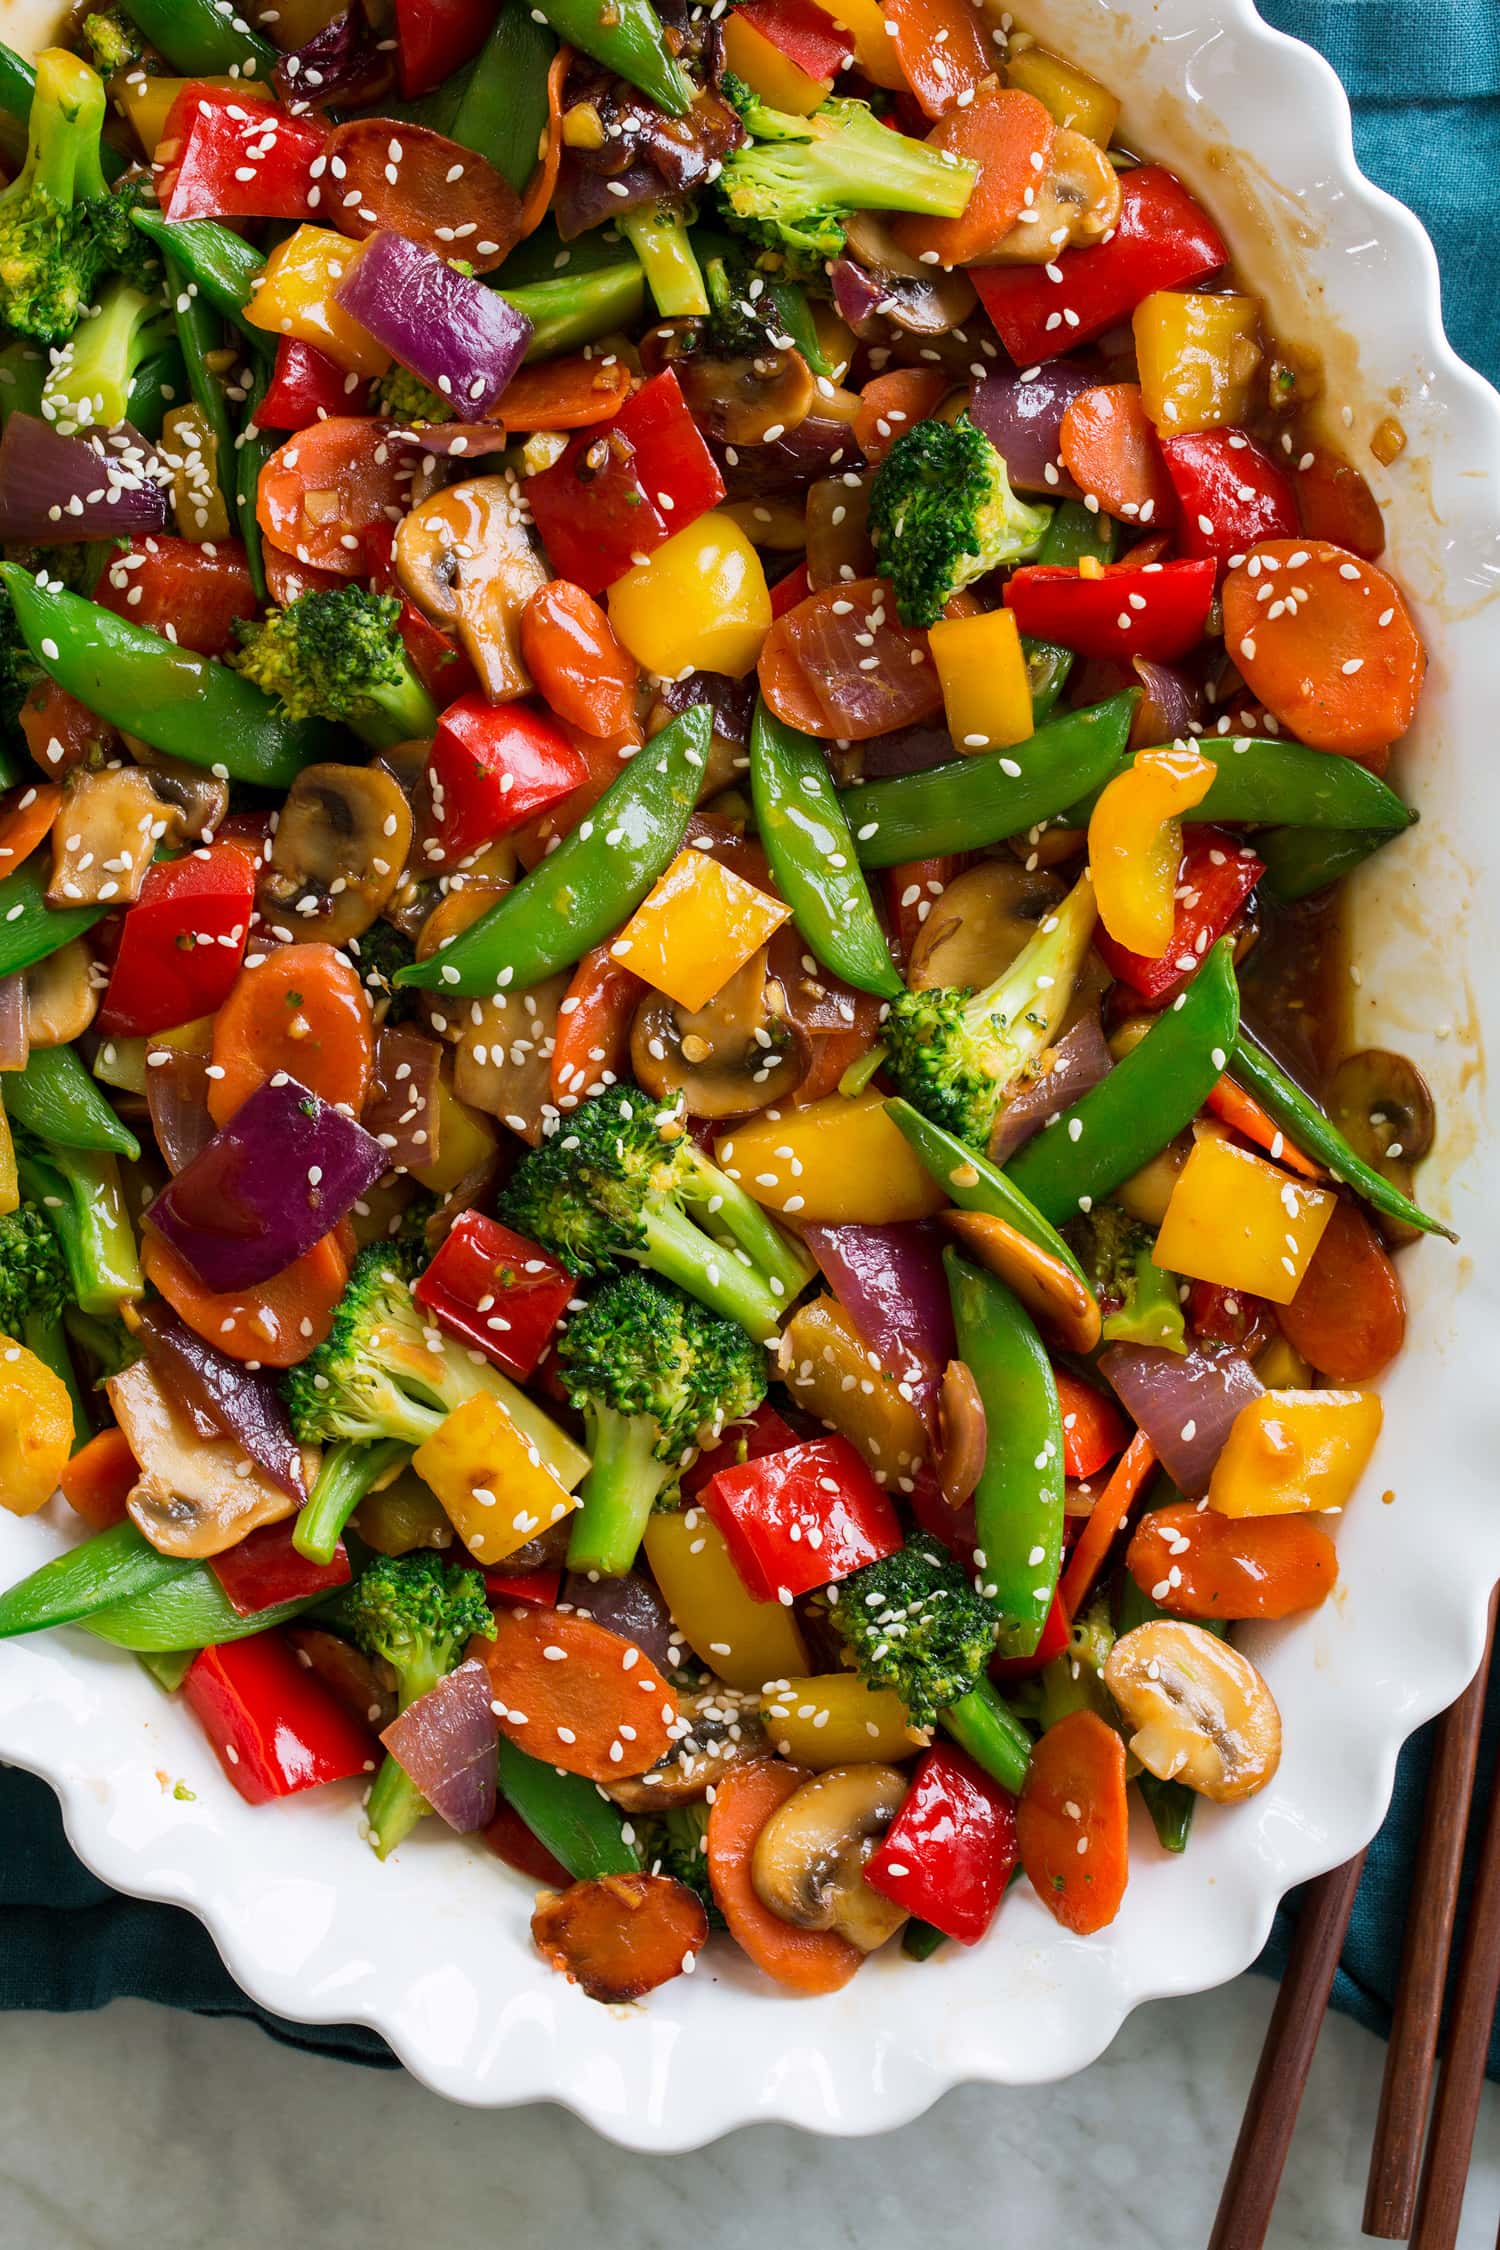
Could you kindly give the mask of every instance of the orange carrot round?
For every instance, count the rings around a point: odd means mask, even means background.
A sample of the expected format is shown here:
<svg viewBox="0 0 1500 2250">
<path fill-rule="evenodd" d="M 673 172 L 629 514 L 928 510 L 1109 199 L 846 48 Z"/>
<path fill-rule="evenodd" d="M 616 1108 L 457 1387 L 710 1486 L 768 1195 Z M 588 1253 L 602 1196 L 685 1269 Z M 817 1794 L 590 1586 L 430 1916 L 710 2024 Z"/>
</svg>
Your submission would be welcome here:
<svg viewBox="0 0 1500 2250">
<path fill-rule="evenodd" d="M 702 1901 L 682 1883 L 664 1875 L 616 1874 L 578 1882 L 540 1902 L 531 1919 L 532 1939 L 549 1964 L 594 1999 L 608 2004 L 636 2001 L 684 1971 L 708 1939 L 708 1919 Z"/>
<path fill-rule="evenodd" d="M 935 121 L 954 109 L 961 94 L 975 92 L 994 71 L 994 51 L 987 45 L 985 19 L 968 0 L 888 0 L 883 12 L 900 68 L 925 115 Z"/>
<path fill-rule="evenodd" d="M 475 1641 L 471 1649 L 488 1667 L 496 1702 L 506 1708 L 496 1714 L 502 1733 L 534 1757 L 603 1783 L 644 1772 L 665 1757 L 670 1749 L 676 1699 L 670 1686 L 644 1652 L 588 1618 L 530 1605 L 523 1611 L 499 1610 L 494 1642 Z"/>
<path fill-rule="evenodd" d="M 1354 1202 L 1340 1199 L 1291 1303 L 1275 1309 L 1278 1322 L 1291 1346 L 1332 1382 L 1356 1385 L 1371 1380 L 1397 1355 L 1405 1338 L 1406 1308 L 1401 1281 L 1371 1222 Z"/>
<path fill-rule="evenodd" d="M 216 1020 L 208 1108 L 215 1123 L 222 1126 L 263 1082 L 282 1071 L 330 1104 L 344 1104 L 357 1117 L 368 1094 L 373 1058 L 373 1031 L 369 999 L 354 966 L 335 948 L 325 943 L 288 944 L 242 970 Z"/>
<path fill-rule="evenodd" d="M 255 1289 L 224 1293 L 206 1291 L 186 1261 L 148 1227 L 143 1233 L 141 1251 L 144 1275 L 190 1328 L 231 1358 L 281 1369 L 300 1363 L 329 1335 L 333 1313 L 346 1285 L 354 1254 L 354 1233 L 346 1224 L 320 1240 L 291 1265 Z"/>
<path fill-rule="evenodd" d="M 1317 540 L 1263 542 L 1225 582 L 1223 595 L 1225 646 L 1252 691 L 1296 738 L 1315 748 L 1358 755 L 1379 750 L 1399 739 L 1412 723 L 1425 671 L 1425 651 L 1402 593 L 1385 572 L 1345 549 Z"/>
<path fill-rule="evenodd" d="M 520 369 L 511 379 L 494 413 L 509 431 L 577 429 L 614 418 L 634 382 L 629 368 L 621 359 L 589 357 L 580 354 Z"/>
<path fill-rule="evenodd" d="M 921 421 L 933 415 L 952 386 L 951 378 L 936 368 L 897 369 L 872 378 L 863 389 L 853 425 L 854 435 L 871 465 L 882 460 L 899 437 Z"/>
<path fill-rule="evenodd" d="M 98 1433 L 74 1453 L 59 1477 L 59 1489 L 74 1512 L 95 1531 L 104 1530 L 126 1519 L 126 1502 L 140 1475 L 137 1462 L 123 1430 L 114 1425 Z"/>
<path fill-rule="evenodd" d="M 1338 1576 L 1337 1551 L 1327 1532 L 1306 1517 L 1296 1515 L 1231 1518 L 1186 1501 L 1151 1511 L 1136 1529 L 1126 1555 L 1126 1567 L 1139 1588 L 1172 1614 L 1199 1620 L 1277 1619 L 1319 1606 L 1331 1591 Z"/>
<path fill-rule="evenodd" d="M 1108 514 L 1136 523 L 1165 524 L 1176 515 L 1177 502 L 1156 432 L 1145 411 L 1139 384 L 1122 383 L 1099 386 L 1076 396 L 1063 415 L 1059 444 L 1064 467 L 1084 493 L 1094 495 Z"/>
<path fill-rule="evenodd" d="M 64 795 L 59 784 L 27 783 L 9 791 L 0 800 L 0 879 L 14 871 L 47 838 Z"/>
<path fill-rule="evenodd" d="M 1056 130 L 1052 116 L 1033 95 L 992 82 L 981 87 L 970 105 L 949 110 L 927 135 L 927 145 L 977 164 L 980 171 L 964 213 L 950 220 L 908 215 L 894 222 L 895 237 L 908 254 L 922 259 L 932 252 L 941 266 L 949 269 L 985 259 L 1018 222 L 1027 189 L 1041 180 Z"/>
<path fill-rule="evenodd" d="M 1082 1709 L 1072 1712 L 1044 1734 L 1035 1749 L 1018 1806 L 1017 1833 L 1020 1862 L 1036 1893 L 1058 1922 L 1078 1935 L 1089 1935 L 1111 1924 L 1119 1910 L 1128 1879 L 1128 1813 L 1124 1742 L 1094 1710 Z"/>
<path fill-rule="evenodd" d="M 603 1073 L 611 1073 L 616 1080 L 628 1076 L 630 1026 L 646 984 L 612 957 L 608 944 L 593 948 L 580 962 L 560 1009 L 551 1063 L 550 1092 L 554 1102 L 570 1108 L 598 1087 Z"/>
<path fill-rule="evenodd" d="M 709 1875 L 714 1897 L 734 1938 L 755 1965 L 783 1985 L 807 1996 L 836 1992 L 851 1979 L 865 1956 L 839 1933 L 804 1930 L 783 1921 L 762 1903 L 752 1881 L 751 1864 L 755 1843 L 767 1821 L 810 1775 L 801 1769 L 777 1761 L 763 1760 L 729 1768 L 717 1782 L 707 1832 Z"/>
</svg>

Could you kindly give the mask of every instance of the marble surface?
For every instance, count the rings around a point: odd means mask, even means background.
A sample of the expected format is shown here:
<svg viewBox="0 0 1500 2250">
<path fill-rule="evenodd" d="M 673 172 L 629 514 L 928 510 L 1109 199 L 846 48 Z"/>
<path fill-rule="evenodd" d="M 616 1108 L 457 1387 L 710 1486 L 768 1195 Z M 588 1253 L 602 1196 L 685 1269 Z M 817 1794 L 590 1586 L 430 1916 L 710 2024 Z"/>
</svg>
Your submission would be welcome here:
<svg viewBox="0 0 1500 2250">
<path fill-rule="evenodd" d="M 442 2250 L 476 2236 L 518 2250 L 609 2240 L 610 2250 L 781 2250 L 905 2250 L 917 2228 L 925 2250 L 1073 2239 L 1125 2250 L 1201 2250 L 1273 1995 L 1265 1981 L 1248 1977 L 1218 1993 L 1140 2010 L 1102 2061 L 1064 2086 L 1014 2093 L 968 2087 L 913 2125 L 874 2142 L 822 2142 L 780 2127 L 749 2129 L 692 2156 L 656 2159 L 622 2153 L 555 2108 L 483 2114 L 446 2105 L 404 2076 L 363 2072 L 284 2050 L 244 2023 L 201 2021 L 123 2002 L 94 2017 L 8 2017 L 0 2028 L 0 2231 L 7 2250 L 270 2250 L 303 2240 L 331 2250 L 414 2243 Z M 1384 2049 L 1354 2025 L 1333 2017 L 1325 2028 L 1271 2237 L 1271 2250 L 1354 2250 Z M 1500 2205 L 1500 2092 L 1487 2091 L 1459 2250 L 1492 2250 Z"/>
</svg>

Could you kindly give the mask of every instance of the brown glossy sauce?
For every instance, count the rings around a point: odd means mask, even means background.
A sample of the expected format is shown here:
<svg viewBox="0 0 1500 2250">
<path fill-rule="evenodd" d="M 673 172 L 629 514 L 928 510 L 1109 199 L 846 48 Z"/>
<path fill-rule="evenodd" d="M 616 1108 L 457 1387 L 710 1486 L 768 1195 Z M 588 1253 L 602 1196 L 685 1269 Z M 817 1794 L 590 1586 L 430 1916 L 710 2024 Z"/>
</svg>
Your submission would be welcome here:
<svg viewBox="0 0 1500 2250">
<path fill-rule="evenodd" d="M 1342 885 L 1285 908 L 1263 903 L 1260 912 L 1261 936 L 1238 970 L 1245 1024 L 1309 1092 L 1321 1100 L 1329 1074 L 1347 1049 L 1348 962 Z"/>
</svg>

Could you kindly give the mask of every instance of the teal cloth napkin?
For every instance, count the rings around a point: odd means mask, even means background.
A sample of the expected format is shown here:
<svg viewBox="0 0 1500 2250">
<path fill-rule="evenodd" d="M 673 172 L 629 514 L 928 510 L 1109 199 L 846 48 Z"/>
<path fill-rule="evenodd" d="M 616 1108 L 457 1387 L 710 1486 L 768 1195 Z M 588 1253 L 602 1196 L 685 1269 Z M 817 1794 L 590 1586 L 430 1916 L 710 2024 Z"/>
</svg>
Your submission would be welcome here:
<svg viewBox="0 0 1500 2250">
<path fill-rule="evenodd" d="M 1356 148 L 1364 171 L 1419 213 L 1439 252 L 1447 330 L 1456 348 L 1493 381 L 1500 382 L 1500 291 L 1494 287 L 1494 182 L 1500 175 L 1500 14 L 1493 0 L 1258 0 L 1267 21 L 1318 46 L 1338 70 L 1354 104 Z M 117 1895 L 88 1874 L 67 1847 L 56 1802 L 47 1786 L 28 1775 L 0 1768 L 0 2009 L 81 2010 L 129 1995 L 212 2015 L 248 2016 L 289 2044 L 377 2067 L 395 2067 L 384 2042 L 362 2026 L 299 2026 L 267 2014 L 234 1986 L 203 1927 L 184 1911 Z M 1431 1742 L 1425 1729 L 1402 1754 L 1389 1817 L 1371 1849 L 1333 1997 L 1335 2005 L 1383 2035 L 1388 2029 L 1413 1849 L 1420 1819 Z M 1295 1902 L 1282 1911 L 1259 1968 L 1279 1974 L 1295 1912 Z M 1493 1775 L 1500 1718 L 1500 1691 L 1489 1714 L 1483 1771 Z M 1490 2075 L 1500 2076 L 1499 2040 L 1491 2049 Z"/>
</svg>

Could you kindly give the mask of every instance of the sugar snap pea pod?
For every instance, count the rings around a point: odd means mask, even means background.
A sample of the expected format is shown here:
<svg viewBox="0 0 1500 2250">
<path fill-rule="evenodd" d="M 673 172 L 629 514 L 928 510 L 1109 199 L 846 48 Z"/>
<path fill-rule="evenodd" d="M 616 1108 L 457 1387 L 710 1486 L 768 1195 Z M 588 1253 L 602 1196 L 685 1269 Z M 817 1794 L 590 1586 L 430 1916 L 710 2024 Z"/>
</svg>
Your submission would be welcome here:
<svg viewBox="0 0 1500 2250">
<path fill-rule="evenodd" d="M 699 704 L 681 715 L 634 755 L 586 820 L 453 943 L 424 960 L 399 969 L 395 982 L 460 995 L 485 995 L 526 989 L 574 962 L 619 929 L 679 851 L 699 788 L 710 736 L 710 709 Z"/>
<path fill-rule="evenodd" d="M 1016 1713 L 1006 1704 L 991 1681 L 984 1677 L 962 1698 L 939 1714 L 942 1727 L 980 1766 L 1014 1795 L 1019 1793 L 1024 1783 L 1032 1755 L 1032 1738 Z"/>
<path fill-rule="evenodd" d="M 943 1253 L 960 1357 L 972 1374 L 985 1410 L 987 1437 L 985 1462 L 973 1499 L 981 1585 L 1000 1613 L 999 1654 L 1009 1658 L 1031 1656 L 1047 1621 L 1060 1569 L 1064 1501 L 1063 1430 L 1056 1379 L 1047 1353 L 1029 1313 L 997 1277 L 970 1264 L 950 1248 Z"/>
<path fill-rule="evenodd" d="M 580 349 L 611 332 L 632 327 L 644 308 L 645 272 L 633 257 L 620 258 L 582 271 L 502 289 L 498 293 L 531 324 L 532 332 L 525 356 L 527 365 Z"/>
<path fill-rule="evenodd" d="M 930 1959 L 945 1942 L 945 1934 L 926 1922 L 912 1917 L 906 1924 L 902 1937 L 902 1951 L 907 1957 L 920 1962 Z"/>
<path fill-rule="evenodd" d="M 122 10 L 173 69 L 185 76 L 196 77 L 236 74 L 269 80 L 277 60 L 277 50 L 248 26 L 238 7 L 223 0 L 121 0 Z"/>
<path fill-rule="evenodd" d="M 612 0 L 606 9 L 596 0 L 546 0 L 537 9 L 564 42 L 610 69 L 643 92 L 670 116 L 681 116 L 689 109 L 694 90 L 667 45 L 660 19 L 648 0 Z"/>
<path fill-rule="evenodd" d="M 1330 886 L 1393 840 L 1389 832 L 1372 829 L 1314 829 L 1283 827 L 1258 832 L 1253 848 L 1265 867 L 1260 889 L 1282 904 L 1292 904 Z"/>
<path fill-rule="evenodd" d="M 1165 1849 L 1178 1853 L 1185 1851 L 1198 1796 L 1181 1782 L 1161 1779 L 1144 1769 L 1138 1777 L 1141 1794 L 1160 1842 Z M 1170 1614 L 1141 1589 L 1128 1572 L 1122 1571 L 1117 1602 L 1117 1631 L 1120 1636 L 1145 1623 Z M 1142 1513 L 1179 1502 L 1183 1496 L 1165 1474 L 1154 1482 L 1142 1504 Z M 1202 1629 L 1221 1639 L 1226 1628 L 1222 1620 L 1196 1619 Z"/>
<path fill-rule="evenodd" d="M 752 724 L 750 746 L 751 786 L 757 826 L 779 890 L 791 908 L 798 930 L 822 965 L 854 986 L 885 999 L 895 999 L 904 989 L 876 915 L 832 777 L 818 744 L 784 724 L 758 700 Z"/>
<path fill-rule="evenodd" d="M 1229 1075 L 1258 1101 L 1278 1126 L 1301 1151 L 1325 1166 L 1335 1179 L 1351 1187 L 1380 1215 L 1453 1242 L 1459 1239 L 1451 1229 L 1425 1213 L 1389 1181 L 1367 1164 L 1317 1105 L 1281 1068 L 1249 1032 L 1241 1028 L 1231 1046 Z"/>
<path fill-rule="evenodd" d="M 1085 1273 L 1065 1240 L 998 1167 L 924 1115 L 902 1097 L 888 1099 L 885 1108 L 933 1177 L 957 1207 L 1001 1218 L 1067 1268 L 1085 1288 L 1089 1286 Z"/>
<path fill-rule="evenodd" d="M 139 1142 L 117 1116 L 71 1046 L 32 1050 L 23 1070 L 6 1076 L 3 1095 L 8 1116 L 46 1144 L 84 1150 L 107 1151 L 136 1160 L 140 1154 Z"/>
<path fill-rule="evenodd" d="M 340 730 L 317 720 L 293 720 L 280 705 L 235 672 L 72 593 L 41 586 L 26 568 L 0 563 L 0 574 L 31 656 L 53 679 L 94 713 L 162 750 L 242 782 L 265 787 L 289 787 L 306 764 L 339 756 Z"/>
<path fill-rule="evenodd" d="M 125 1520 L 50 1559 L 0 1595 L 0 1639 L 15 1637 L 73 1622 L 152 1593 L 201 1566 L 158 1553 L 131 1522 Z"/>
<path fill-rule="evenodd" d="M 482 155 L 518 194 L 523 194 L 537 163 L 538 146 L 548 121 L 547 73 L 558 42 L 545 24 L 538 22 L 526 0 L 506 0 L 486 42 L 467 71 L 460 96 L 446 130 L 450 138 Z"/>
<path fill-rule="evenodd" d="M 274 339 L 244 320 L 243 313 L 266 261 L 263 253 L 216 220 L 168 221 L 157 212 L 138 208 L 132 215 L 133 221 L 186 275 L 213 308 L 238 324 L 247 340 L 259 354 L 274 350 Z"/>
<path fill-rule="evenodd" d="M 135 1651 L 138 1662 L 167 1694 L 175 1693 L 181 1685 L 197 1654 L 195 1650 L 169 1652 Z M 181 1796 L 186 1790 L 186 1784 L 179 1782 L 174 1793 Z"/>
<path fill-rule="evenodd" d="M 1211 950 L 1191 983 L 1155 1020 L 1146 1035 L 1093 1089 L 1015 1152 L 1006 1169 L 1012 1183 L 1056 1226 L 1087 1210 L 1156 1155 L 1192 1120 L 1226 1067 L 1238 1028 L 1238 991 L 1233 971 L 1233 940 L 1224 938 Z"/>
<path fill-rule="evenodd" d="M 276 447 L 279 434 L 261 430 L 255 417 L 269 387 L 270 371 L 263 361 L 254 372 L 246 400 L 244 424 L 235 442 L 233 477 L 233 509 L 257 599 L 265 601 L 268 595 L 262 537 L 256 510 L 260 472 Z"/>
<path fill-rule="evenodd" d="M 500 1792 L 530 1830 L 577 1881 L 639 1871 L 641 1863 L 637 1850 L 624 1838 L 622 1813 L 584 1776 L 560 1771 L 534 1758 L 507 1739 L 500 1740 L 498 1779 Z"/>
<path fill-rule="evenodd" d="M 91 928 L 110 910 L 107 906 L 50 908 L 46 902 L 46 880 L 40 867 L 33 858 L 0 881 L 0 978 L 37 964 Z"/>
<path fill-rule="evenodd" d="M 1185 820 L 1238 823 L 1274 823 L 1318 829 L 1368 828 L 1393 836 L 1413 825 L 1418 817 L 1383 781 L 1350 758 L 1313 750 L 1295 741 L 1251 737 L 1196 738 L 1192 746 L 1217 769 L 1206 795 L 1181 815 Z M 1096 788 L 1067 809 L 1064 825 L 1085 825 L 1099 793 Z M 1116 771 L 1124 771 L 1130 760 L 1122 758 Z"/>
<path fill-rule="evenodd" d="M 878 868 L 980 848 L 1048 820 L 1117 771 L 1140 692 L 1132 688 L 1090 708 L 1055 716 L 1015 748 L 981 753 L 921 772 L 864 783 L 842 792 L 843 809 L 864 866 Z"/>
<path fill-rule="evenodd" d="M 197 1649 L 247 1637 L 296 1617 L 327 1596 L 317 1595 L 282 1603 L 243 1617 L 233 1608 L 211 1568 L 204 1562 L 186 1562 L 173 1577 L 75 1620 L 82 1628 L 97 1637 L 138 1653 L 162 1653 Z"/>
</svg>

